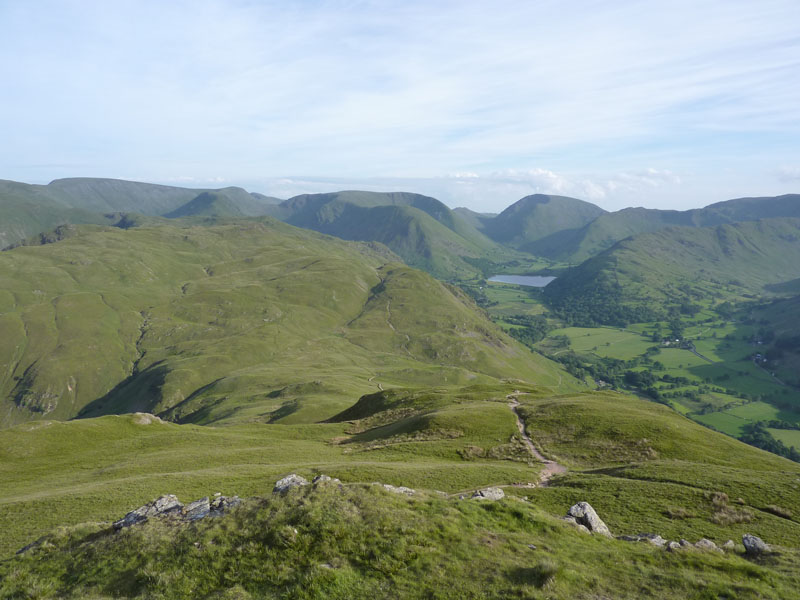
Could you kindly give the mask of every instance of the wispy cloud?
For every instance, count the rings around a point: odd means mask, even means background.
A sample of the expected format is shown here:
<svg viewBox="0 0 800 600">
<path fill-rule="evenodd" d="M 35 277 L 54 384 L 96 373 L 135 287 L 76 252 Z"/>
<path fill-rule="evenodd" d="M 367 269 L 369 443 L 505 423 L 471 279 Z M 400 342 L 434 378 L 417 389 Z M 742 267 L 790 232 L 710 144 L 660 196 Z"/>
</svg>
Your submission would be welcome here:
<svg viewBox="0 0 800 600">
<path fill-rule="evenodd" d="M 792 0 L 625 1 L 612 3 L 505 0 L 490 6 L 483 2 L 257 2 L 214 0 L 169 2 L 68 0 L 1 4 L 0 75 L 9 85 L 0 98 L 0 165 L 82 164 L 88 175 L 136 172 L 161 181 L 179 173 L 201 180 L 219 174 L 228 181 L 275 180 L 290 173 L 312 173 L 329 178 L 443 180 L 441 187 L 465 194 L 489 181 L 500 190 L 539 189 L 605 199 L 623 198 L 632 189 L 663 189 L 680 184 L 645 170 L 656 164 L 659 171 L 749 169 L 753 183 L 774 165 L 800 161 L 796 140 L 800 130 L 800 4 Z M 76 173 L 20 166 L 4 177 L 48 178 Z M 442 178 L 445 173 L 480 173 L 470 185 L 470 177 Z M 680 188 L 691 196 L 694 179 L 687 177 Z"/>
</svg>

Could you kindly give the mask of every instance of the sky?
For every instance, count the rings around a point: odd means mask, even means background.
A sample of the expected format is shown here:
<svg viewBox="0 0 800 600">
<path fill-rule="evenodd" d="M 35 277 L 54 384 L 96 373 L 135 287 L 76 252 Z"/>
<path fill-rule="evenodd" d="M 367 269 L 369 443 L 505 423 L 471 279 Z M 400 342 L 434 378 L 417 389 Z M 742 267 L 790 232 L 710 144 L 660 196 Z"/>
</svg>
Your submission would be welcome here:
<svg viewBox="0 0 800 600">
<path fill-rule="evenodd" d="M 529 193 L 552 193 L 582 198 L 610 210 L 631 206 L 684 209 L 737 197 L 800 192 L 800 4 L 799 0 L 541 1 L 424 1 L 89 0 L 0 0 L 0 178 L 35 183 L 76 176 L 110 177 L 192 187 L 238 186 L 283 198 L 302 193 L 357 189 L 417 192 L 437 197 L 448 205 L 495 213 Z"/>
</svg>

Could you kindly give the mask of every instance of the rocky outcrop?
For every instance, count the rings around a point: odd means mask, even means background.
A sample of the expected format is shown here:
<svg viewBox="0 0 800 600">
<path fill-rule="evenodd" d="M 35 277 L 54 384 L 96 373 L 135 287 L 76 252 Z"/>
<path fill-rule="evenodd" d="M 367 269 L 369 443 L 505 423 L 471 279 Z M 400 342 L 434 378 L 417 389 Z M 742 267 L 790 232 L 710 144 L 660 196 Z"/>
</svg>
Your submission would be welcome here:
<svg viewBox="0 0 800 600">
<path fill-rule="evenodd" d="M 567 516 L 575 518 L 578 524 L 585 526 L 590 532 L 610 537 L 612 537 L 611 533 L 607 526 L 600 518 L 590 504 L 586 502 L 579 502 L 571 507 L 568 512 Z"/>
<path fill-rule="evenodd" d="M 170 518 L 182 521 L 196 521 L 211 516 L 221 516 L 227 511 L 240 504 L 241 500 L 237 496 L 229 497 L 216 494 L 213 501 L 206 497 L 184 505 L 173 495 L 165 495 L 128 513 L 121 519 L 113 523 L 113 529 L 120 530 L 144 522 L 152 518 Z"/>
<path fill-rule="evenodd" d="M 499 500 L 505 497 L 504 491 L 500 488 L 494 487 L 484 488 L 486 489 L 476 490 L 471 497 L 472 499 L 483 500 Z"/>
<path fill-rule="evenodd" d="M 292 488 L 309 485 L 309 482 L 303 477 L 293 473 L 277 481 L 273 489 L 273 493 L 285 494 Z"/>
<path fill-rule="evenodd" d="M 129 512 L 121 519 L 113 523 L 113 529 L 119 530 L 145 521 L 153 517 L 169 514 L 179 511 L 184 507 L 174 495 L 165 495 L 149 503 Z"/>
<path fill-rule="evenodd" d="M 751 534 L 744 534 L 742 537 L 742 541 L 745 548 L 746 555 L 753 557 L 769 552 L 769 546 L 758 537 Z"/>
<path fill-rule="evenodd" d="M 562 520 L 572 525 L 581 531 L 587 533 L 592 533 L 587 527 L 582 524 L 578 522 L 576 518 L 568 515 L 562 518 Z"/>
</svg>

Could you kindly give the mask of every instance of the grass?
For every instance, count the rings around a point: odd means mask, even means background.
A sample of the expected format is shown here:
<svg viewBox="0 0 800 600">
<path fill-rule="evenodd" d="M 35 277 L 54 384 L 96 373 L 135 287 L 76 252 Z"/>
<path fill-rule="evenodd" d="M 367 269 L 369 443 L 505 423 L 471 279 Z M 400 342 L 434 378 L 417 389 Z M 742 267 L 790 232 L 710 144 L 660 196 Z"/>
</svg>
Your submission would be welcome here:
<svg viewBox="0 0 800 600">
<path fill-rule="evenodd" d="M 7 425 L 39 418 L 62 419 L 134 411 L 154 412 L 175 421 L 196 423 L 268 421 L 315 422 L 339 412 L 364 393 L 391 386 L 480 383 L 511 377 L 569 387 L 570 379 L 555 365 L 529 351 L 496 328 L 461 292 L 396 262 L 385 249 L 345 242 L 266 219 L 211 227 L 145 227 L 127 230 L 90 228 L 56 244 L 20 248 L 0 254 L 0 287 L 12 293 L 3 295 L 0 321 L 8 335 L 0 336 L 0 422 Z"/>
<path fill-rule="evenodd" d="M 736 555 L 698 552 L 669 553 L 653 547 L 584 535 L 530 504 L 512 499 L 495 503 L 449 500 L 430 495 L 406 499 L 371 486 L 322 486 L 294 491 L 288 495 L 252 499 L 228 516 L 181 528 L 153 521 L 119 534 L 111 534 L 97 526 L 59 532 L 31 554 L 0 565 L 4 596 L 35 591 L 39 597 L 90 597 L 105 596 L 189 598 L 206 597 L 241 598 L 497 598 L 518 597 L 537 598 L 612 595 L 616 598 L 660 597 L 665 598 L 711 598 L 733 593 L 742 598 L 788 598 L 800 581 L 790 565 L 795 553 L 784 554 L 769 564 L 754 563 Z M 703 581 L 702 593 L 698 595 L 697 581 Z"/>
<path fill-rule="evenodd" d="M 794 507 L 800 499 L 800 466 L 704 429 L 659 405 L 613 393 L 589 393 L 554 396 L 544 388 L 512 384 L 389 391 L 365 397 L 330 423 L 299 425 L 256 424 L 215 427 L 163 423 L 133 415 L 75 421 L 30 423 L 0 432 L 0 475 L 5 483 L 0 500 L 4 555 L 45 533 L 49 536 L 38 550 L 0 563 L 0 595 L 12 596 L 23 590 L 41 597 L 202 597 L 224 592 L 230 597 L 583 597 L 600 594 L 616 597 L 697 597 L 697 580 L 708 597 L 736 590 L 737 597 L 788 598 L 798 584 L 795 549 L 800 542 L 800 521 L 780 507 Z M 735 554 L 680 552 L 585 535 L 558 520 L 575 501 L 590 501 L 615 534 L 652 531 L 671 539 L 708 537 L 720 543 L 750 531 L 785 549 L 768 561 L 750 562 Z M 175 493 L 185 501 L 219 491 L 251 498 L 232 515 L 182 528 L 154 521 L 117 535 L 107 532 L 107 523 L 161 493 Z M 505 487 L 509 498 L 496 504 L 462 500 L 425 490 L 454 492 L 535 479 L 540 465 L 510 453 L 476 455 L 463 449 L 511 447 L 518 433 L 506 395 L 517 394 L 529 433 L 545 453 L 570 466 L 570 472 L 539 489 Z M 282 497 L 268 494 L 274 481 L 290 471 L 309 476 L 321 472 L 341 478 L 346 486 L 307 488 Z M 417 488 L 415 498 L 389 494 L 372 480 Z M 458 431 L 457 437 L 437 435 L 443 430 Z"/>
</svg>

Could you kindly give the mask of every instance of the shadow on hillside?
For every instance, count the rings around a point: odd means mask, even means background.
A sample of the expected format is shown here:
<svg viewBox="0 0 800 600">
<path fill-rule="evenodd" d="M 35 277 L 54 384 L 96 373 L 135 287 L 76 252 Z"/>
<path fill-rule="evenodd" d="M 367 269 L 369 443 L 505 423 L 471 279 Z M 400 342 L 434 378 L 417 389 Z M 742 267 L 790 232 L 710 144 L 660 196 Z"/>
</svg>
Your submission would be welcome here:
<svg viewBox="0 0 800 600">
<path fill-rule="evenodd" d="M 160 362 L 152 365 L 143 371 L 133 374 L 118 384 L 105 395 L 87 404 L 77 415 L 75 419 L 91 418 L 105 415 L 130 413 L 135 412 L 152 412 L 153 408 L 161 398 L 161 389 L 165 383 L 168 370 L 164 363 Z"/>
</svg>

